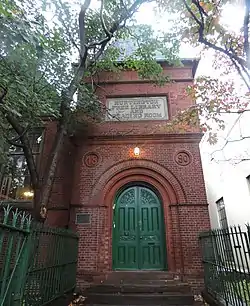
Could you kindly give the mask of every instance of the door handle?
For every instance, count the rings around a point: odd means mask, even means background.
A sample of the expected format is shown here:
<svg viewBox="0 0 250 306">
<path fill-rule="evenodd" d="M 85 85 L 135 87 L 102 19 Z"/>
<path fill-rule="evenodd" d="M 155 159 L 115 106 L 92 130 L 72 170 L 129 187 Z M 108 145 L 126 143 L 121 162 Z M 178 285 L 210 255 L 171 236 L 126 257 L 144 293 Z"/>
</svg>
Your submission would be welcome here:
<svg viewBox="0 0 250 306">
<path fill-rule="evenodd" d="M 140 239 L 143 239 L 142 235 L 141 237 L 140 235 Z"/>
</svg>

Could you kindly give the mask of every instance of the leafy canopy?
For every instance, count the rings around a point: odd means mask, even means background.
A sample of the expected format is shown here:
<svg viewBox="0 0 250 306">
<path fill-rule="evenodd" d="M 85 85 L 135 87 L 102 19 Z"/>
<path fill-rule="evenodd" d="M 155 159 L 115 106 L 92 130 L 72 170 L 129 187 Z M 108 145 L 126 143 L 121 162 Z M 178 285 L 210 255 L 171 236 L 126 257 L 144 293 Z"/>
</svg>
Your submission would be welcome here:
<svg viewBox="0 0 250 306">
<path fill-rule="evenodd" d="M 178 37 L 172 33 L 155 33 L 149 25 L 137 25 L 135 17 L 136 12 L 142 4 L 150 1 L 142 0 L 130 1 L 118 1 L 108 0 L 95 2 L 85 1 L 83 5 L 79 1 L 49 0 L 38 1 L 26 0 L 22 1 L 14 0 L 5 0 L 0 2 L 0 38 L 2 42 L 0 52 L 0 144 L 2 148 L 7 146 L 10 135 L 9 131 L 13 129 L 12 119 L 18 122 L 20 129 L 31 128 L 40 124 L 43 116 L 61 118 L 67 117 L 67 126 L 69 126 L 75 111 L 80 109 L 93 117 L 101 106 L 94 93 L 96 88 L 83 82 L 83 76 L 92 77 L 102 69 L 117 71 L 128 68 L 137 70 L 141 78 L 150 78 L 160 81 L 166 81 L 167 77 L 163 75 L 160 65 L 155 62 L 155 55 L 160 54 L 171 63 L 176 64 L 178 60 L 179 44 Z M 133 46 L 130 51 L 121 48 L 122 44 L 126 47 L 127 41 Z M 76 104 L 76 92 L 82 92 Z M 123 65 L 116 64 L 122 59 Z"/>
<path fill-rule="evenodd" d="M 174 14 L 177 29 L 182 41 L 200 50 L 201 61 L 210 53 L 211 65 L 214 69 L 216 75 L 209 76 L 205 73 L 196 79 L 196 84 L 188 88 L 188 94 L 193 98 L 196 103 L 196 107 L 197 113 L 203 118 L 200 122 L 204 131 L 209 130 L 209 139 L 212 143 L 216 143 L 216 133 L 211 132 L 214 127 L 224 128 L 223 113 L 241 113 L 249 110 L 250 74 L 249 28 L 250 12 L 250 5 L 249 1 L 211 0 L 178 0 L 174 1 L 166 0 L 157 0 L 162 12 L 166 13 Z M 238 28 L 230 26 L 230 22 L 225 19 L 226 14 L 231 8 L 235 8 L 235 14 L 241 10 L 243 14 L 235 16 L 238 20 L 241 26 Z M 190 110 L 186 110 L 180 119 L 188 122 L 194 113 L 193 106 Z M 239 87 L 239 83 L 244 85 Z M 237 83 L 238 78 L 241 81 Z"/>
</svg>

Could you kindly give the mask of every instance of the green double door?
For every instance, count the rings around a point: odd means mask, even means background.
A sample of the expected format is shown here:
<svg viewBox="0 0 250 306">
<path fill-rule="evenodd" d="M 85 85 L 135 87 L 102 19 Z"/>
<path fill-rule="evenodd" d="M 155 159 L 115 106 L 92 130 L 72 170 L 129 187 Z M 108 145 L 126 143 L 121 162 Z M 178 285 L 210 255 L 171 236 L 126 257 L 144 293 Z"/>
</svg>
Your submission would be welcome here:
<svg viewBox="0 0 250 306">
<path fill-rule="evenodd" d="M 114 208 L 113 225 L 113 238 L 112 242 L 113 254 L 113 270 L 164 270 L 166 267 L 166 258 L 165 235 L 164 222 L 161 202 L 155 193 L 149 188 L 141 186 L 134 186 L 126 189 L 118 195 Z"/>
</svg>

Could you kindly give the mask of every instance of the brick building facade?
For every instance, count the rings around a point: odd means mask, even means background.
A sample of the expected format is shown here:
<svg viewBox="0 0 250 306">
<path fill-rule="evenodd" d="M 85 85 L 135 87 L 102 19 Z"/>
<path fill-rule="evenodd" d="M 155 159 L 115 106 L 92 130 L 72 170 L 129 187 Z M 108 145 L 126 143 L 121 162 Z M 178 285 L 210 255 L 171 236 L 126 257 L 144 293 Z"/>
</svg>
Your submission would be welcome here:
<svg viewBox="0 0 250 306">
<path fill-rule="evenodd" d="M 68 224 L 79 232 L 80 240 L 78 275 L 79 285 L 88 275 L 89 279 L 97 279 L 114 270 L 134 270 L 143 269 L 172 271 L 197 286 L 202 282 L 202 267 L 199 247 L 198 234 L 210 227 L 199 148 L 200 134 L 198 130 L 184 133 L 174 133 L 166 132 L 167 120 L 142 120 L 124 121 L 106 120 L 92 128 L 89 134 L 79 132 L 69 141 L 65 141 L 65 150 L 62 154 L 53 189 L 48 217 L 48 223 L 64 226 Z M 104 73 L 99 76 L 98 94 L 101 101 L 106 104 L 107 99 L 131 98 L 140 97 L 167 97 L 167 112 L 170 120 L 180 110 L 189 107 L 192 102 L 185 92 L 187 85 L 192 84 L 197 62 L 192 60 L 184 60 L 182 68 L 163 67 L 174 82 L 159 87 L 150 82 L 140 80 L 134 71 L 122 72 L 119 76 L 109 73 Z M 55 123 L 51 122 L 47 125 L 43 155 L 45 159 L 52 143 Z M 143 225 L 152 221 L 152 228 L 142 231 Z M 133 203 L 128 192 L 137 196 Z M 141 153 L 135 157 L 134 151 L 135 146 Z M 123 221 L 123 236 L 118 235 Z M 152 200 L 146 201 L 143 194 Z M 156 223 L 162 221 L 160 229 Z M 159 236 L 162 243 L 156 242 Z M 152 216 L 157 210 L 157 217 Z M 114 217 L 116 209 L 118 216 Z"/>
</svg>

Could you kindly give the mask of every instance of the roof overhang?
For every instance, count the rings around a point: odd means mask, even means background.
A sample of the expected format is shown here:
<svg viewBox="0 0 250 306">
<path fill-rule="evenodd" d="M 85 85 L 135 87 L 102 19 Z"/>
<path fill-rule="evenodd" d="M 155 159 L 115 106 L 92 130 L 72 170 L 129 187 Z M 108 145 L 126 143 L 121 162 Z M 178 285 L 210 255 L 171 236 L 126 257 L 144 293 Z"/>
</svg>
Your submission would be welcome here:
<svg viewBox="0 0 250 306">
<path fill-rule="evenodd" d="M 200 62 L 200 58 L 181 58 L 180 60 L 181 64 L 185 67 L 190 67 L 192 70 L 192 75 L 194 79 L 198 66 L 199 62 Z M 157 62 L 161 64 L 166 63 L 164 64 L 168 65 L 168 63 L 165 59 L 157 59 Z M 169 65 L 171 67 L 180 67 L 178 66 L 177 66 Z"/>
</svg>

